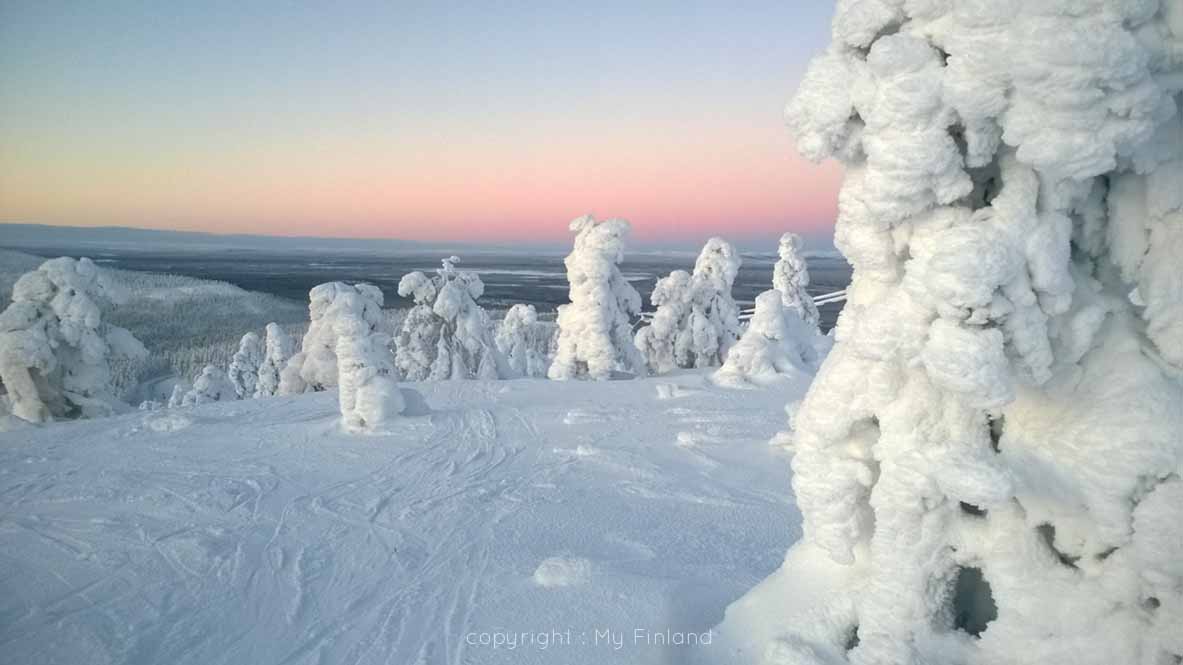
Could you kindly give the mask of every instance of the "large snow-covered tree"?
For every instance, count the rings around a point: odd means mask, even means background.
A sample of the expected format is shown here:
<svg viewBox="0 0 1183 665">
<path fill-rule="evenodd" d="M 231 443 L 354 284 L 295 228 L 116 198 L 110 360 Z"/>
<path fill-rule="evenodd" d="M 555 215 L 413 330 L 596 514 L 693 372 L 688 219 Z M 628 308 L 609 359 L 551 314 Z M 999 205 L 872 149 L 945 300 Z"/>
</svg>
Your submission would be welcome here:
<svg viewBox="0 0 1183 665">
<path fill-rule="evenodd" d="M 263 357 L 259 365 L 256 377 L 254 398 L 269 397 L 277 394 L 279 388 L 281 372 L 295 352 L 294 341 L 276 322 L 266 324 Z"/>
<path fill-rule="evenodd" d="M 639 294 L 620 272 L 619 264 L 623 259 L 624 240 L 631 228 L 627 221 L 620 219 L 597 221 L 589 214 L 571 221 L 569 229 L 576 234 L 573 251 L 565 258 L 571 303 L 559 306 L 557 320 L 559 330 L 555 355 L 548 370 L 549 378 L 560 380 L 579 378 L 609 379 L 614 371 L 636 374 L 644 372 L 645 363 L 633 340 L 631 320 L 639 315 L 641 303 Z"/>
<path fill-rule="evenodd" d="M 148 351 L 128 331 L 104 321 L 101 306 L 118 305 L 126 300 L 124 289 L 112 280 L 90 260 L 62 257 L 46 261 L 37 269 L 22 276 L 14 285 L 11 304 L 0 316 L 0 379 L 12 414 L 32 422 L 42 422 L 56 418 L 90 417 L 109 414 L 125 407 L 114 393 L 109 362 L 111 357 L 144 358 Z"/>
<path fill-rule="evenodd" d="M 1183 6 L 1178 0 L 938 2 L 839 1 L 829 50 L 814 60 L 786 114 L 802 154 L 816 160 L 834 156 L 845 163 L 835 241 L 855 270 L 833 349 L 794 418 L 793 486 L 804 518 L 804 539 L 790 550 L 782 570 L 729 609 L 722 633 L 752 661 L 782 664 L 1031 663 L 1178 663 L 1183 656 L 1183 274 Z"/>
<path fill-rule="evenodd" d="M 236 394 L 239 399 L 247 399 L 255 397 L 259 368 L 263 360 L 264 350 L 262 341 L 255 332 L 247 332 L 241 339 L 237 350 L 232 358 L 227 371 L 228 377 L 235 389 Z"/>
<path fill-rule="evenodd" d="M 537 311 L 533 305 L 523 304 L 515 304 L 506 313 L 497 330 L 495 342 L 503 355 L 510 370 L 520 377 L 541 377 L 547 374 L 546 351 L 549 340 L 544 334 L 544 328 L 539 325 Z"/>
<path fill-rule="evenodd" d="M 195 379 L 191 388 L 182 398 L 181 405 L 186 406 L 210 403 L 219 401 L 232 400 L 238 397 L 236 388 L 226 372 L 219 367 L 207 364 Z"/>
<path fill-rule="evenodd" d="M 476 301 L 483 295 L 484 285 L 477 273 L 457 270 L 458 257 L 452 256 L 442 260 L 442 266 L 432 278 L 421 272 L 411 272 L 400 279 L 399 294 L 413 299 L 415 304 L 404 319 L 396 339 L 396 365 L 405 380 L 496 379 L 506 374 L 507 370 L 493 338 L 493 325 L 487 313 Z"/>
<path fill-rule="evenodd" d="M 652 371 L 662 373 L 678 368 L 720 366 L 740 334 L 739 311 L 732 296 L 732 287 L 742 263 L 741 257 L 732 245 L 716 236 L 708 241 L 697 258 L 693 273 L 677 270 L 657 282 L 651 296 L 651 303 L 657 308 L 651 324 L 639 329 L 634 342 Z"/>
<path fill-rule="evenodd" d="M 352 431 L 372 430 L 403 412 L 405 406 L 400 390 L 392 377 L 394 368 L 389 335 L 380 331 L 378 323 L 371 314 L 373 300 L 370 294 L 360 289 L 341 291 L 326 316 L 331 321 L 336 338 L 336 364 L 338 371 L 339 405 L 344 427 Z"/>
<path fill-rule="evenodd" d="M 366 322 L 376 327 L 382 324 L 383 293 L 376 286 L 368 284 L 351 285 L 341 282 L 331 282 L 318 285 L 309 291 L 310 326 L 303 338 L 300 351 L 292 356 L 280 374 L 279 395 L 297 394 L 307 391 L 322 391 L 337 385 L 338 376 L 337 355 L 338 334 L 335 324 L 335 317 L 342 306 L 336 300 L 346 294 L 356 294 L 363 305 L 361 315 Z"/>
<path fill-rule="evenodd" d="M 793 233 L 784 233 L 779 241 L 778 252 L 779 259 L 774 266 L 773 279 L 773 288 L 781 294 L 783 306 L 796 310 L 801 319 L 808 325 L 817 328 L 820 318 L 816 305 L 807 291 L 810 281 L 807 263 L 801 253 L 801 237 Z"/>
</svg>

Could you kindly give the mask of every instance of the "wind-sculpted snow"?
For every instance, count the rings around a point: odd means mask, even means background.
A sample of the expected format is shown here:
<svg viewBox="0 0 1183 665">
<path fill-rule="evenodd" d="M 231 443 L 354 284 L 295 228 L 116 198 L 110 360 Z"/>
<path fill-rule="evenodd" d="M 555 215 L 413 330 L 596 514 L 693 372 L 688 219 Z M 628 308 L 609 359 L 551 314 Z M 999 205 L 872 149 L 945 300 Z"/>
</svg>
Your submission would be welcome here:
<svg viewBox="0 0 1183 665">
<path fill-rule="evenodd" d="M 559 331 L 556 353 L 548 372 L 549 378 L 559 380 L 585 378 L 601 380 L 610 378 L 613 372 L 643 374 L 645 361 L 633 342 L 632 318 L 639 315 L 641 303 L 639 294 L 620 272 L 619 265 L 623 258 L 624 240 L 631 228 L 627 221 L 620 219 L 598 221 L 588 215 L 572 220 L 570 230 L 576 234 L 573 251 L 565 260 L 569 285 L 570 304 L 560 306 L 557 319 Z"/>
<path fill-rule="evenodd" d="M 778 250 L 779 259 L 774 266 L 772 283 L 775 290 L 780 293 L 783 305 L 796 311 L 800 319 L 807 325 L 816 329 L 819 323 L 820 316 L 812 297 L 806 290 L 810 283 L 810 278 L 807 264 L 801 253 L 802 243 L 800 236 L 793 233 L 784 233 L 779 241 Z"/>
<path fill-rule="evenodd" d="M 352 290 L 345 290 L 338 294 L 329 313 L 337 340 L 335 350 L 338 370 L 339 402 L 343 426 L 350 431 L 373 431 L 403 412 L 406 404 L 393 378 L 394 368 L 389 336 L 379 330 L 380 316 L 374 316 L 374 305 L 381 306 L 381 293 L 376 288 L 362 289 L 360 285 Z"/>
<path fill-rule="evenodd" d="M 634 629 L 704 633 L 745 586 L 775 569 L 798 518 L 783 480 L 788 460 L 765 444 L 777 427 L 784 390 L 729 391 L 712 388 L 701 373 L 662 378 L 663 385 L 678 384 L 670 399 L 659 400 L 654 382 L 447 381 L 417 384 L 432 411 L 398 418 L 370 436 L 352 436 L 340 430 L 338 397 L 333 391 L 218 403 L 0 432 L 0 661 L 7 663 L 85 663 L 89 665 L 339 663 L 385 665 L 654 665 L 686 662 L 685 649 L 634 640 Z M 563 634 L 546 649 L 535 643 L 493 647 L 491 637 L 552 635 Z M 568 418 L 576 404 L 586 418 Z"/>
<path fill-rule="evenodd" d="M 635 338 L 636 346 L 645 358 L 650 369 L 659 374 L 682 368 L 720 366 L 740 334 L 739 311 L 730 292 L 742 263 L 741 257 L 732 245 L 718 237 L 709 239 L 697 259 L 692 273 L 678 270 L 657 281 L 650 300 L 657 308 L 651 324 L 640 329 Z"/>
<path fill-rule="evenodd" d="M 353 306 L 342 298 L 360 298 L 360 315 L 367 325 L 376 328 L 383 322 L 382 307 L 384 294 L 376 287 L 369 284 L 350 285 L 340 282 L 333 282 L 315 286 L 309 293 L 309 305 L 310 323 L 301 345 L 300 351 L 292 356 L 280 374 L 278 394 L 285 395 L 297 394 L 307 391 L 320 391 L 336 386 L 338 381 L 337 350 L 340 334 L 337 329 L 337 319 Z"/>
<path fill-rule="evenodd" d="M 793 484 L 805 521 L 805 540 L 789 552 L 783 569 L 730 609 L 724 629 L 738 662 L 854 664 L 962 663 L 1165 663 L 1183 659 L 1183 572 L 1170 563 L 1183 536 L 1183 508 L 1176 502 L 1183 450 L 1183 272 L 1179 268 L 1183 217 L 1183 4 L 1175 0 L 947 2 L 844 0 L 837 3 L 831 46 L 812 64 L 786 114 L 801 153 L 814 160 L 835 157 L 845 164 L 835 241 L 855 269 L 833 349 L 792 420 Z"/>
<path fill-rule="evenodd" d="M 107 415 L 126 408 L 114 394 L 109 358 L 116 357 L 136 359 L 146 356 L 147 351 L 129 331 L 104 321 L 101 306 L 119 305 L 126 299 L 126 292 L 90 260 L 64 257 L 45 261 L 40 267 L 20 277 L 13 287 L 12 302 L 0 315 L 0 381 L 5 389 L 1 405 L 14 415 L 32 422 L 42 422 L 53 419 Z"/>
</svg>

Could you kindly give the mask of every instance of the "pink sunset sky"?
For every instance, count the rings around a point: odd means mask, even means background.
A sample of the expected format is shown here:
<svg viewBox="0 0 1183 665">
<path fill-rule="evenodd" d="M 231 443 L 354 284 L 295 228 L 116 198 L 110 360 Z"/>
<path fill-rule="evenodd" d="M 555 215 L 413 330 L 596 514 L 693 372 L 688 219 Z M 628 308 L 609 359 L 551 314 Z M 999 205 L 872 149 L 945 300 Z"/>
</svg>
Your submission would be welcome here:
<svg viewBox="0 0 1183 665">
<path fill-rule="evenodd" d="M 638 242 L 657 245 L 690 242 L 716 234 L 738 241 L 765 241 L 789 229 L 825 239 L 832 229 L 840 174 L 837 166 L 808 164 L 797 155 L 780 115 L 808 60 L 824 40 L 830 8 L 821 3 L 756 4 L 737 8 L 682 3 L 588 7 L 398 7 L 384 3 L 323 7 L 256 4 L 244 15 L 235 4 L 74 6 L 29 3 L 0 10 L 0 222 L 90 226 L 109 225 L 216 232 L 513 243 L 566 242 L 568 220 L 583 213 L 630 219 Z"/>
</svg>

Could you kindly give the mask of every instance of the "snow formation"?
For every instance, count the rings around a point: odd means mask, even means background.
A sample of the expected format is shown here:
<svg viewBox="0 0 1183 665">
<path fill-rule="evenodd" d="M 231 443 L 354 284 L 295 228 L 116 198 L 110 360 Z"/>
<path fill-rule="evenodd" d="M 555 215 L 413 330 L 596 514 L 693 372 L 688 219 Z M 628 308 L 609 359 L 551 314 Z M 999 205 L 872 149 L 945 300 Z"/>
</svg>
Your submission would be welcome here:
<svg viewBox="0 0 1183 665">
<path fill-rule="evenodd" d="M 804 520 L 804 540 L 791 550 L 779 572 L 729 608 L 722 632 L 741 660 L 771 664 L 1032 663 L 1171 663 L 1183 659 L 1183 468 L 1183 272 L 1178 267 L 1183 229 L 1183 4 L 1175 0 L 940 2 L 845 0 L 838 3 L 831 47 L 813 62 L 786 114 L 802 154 L 816 160 L 836 156 L 845 166 L 835 241 L 855 269 L 833 348 L 794 419 L 793 485 Z"/>
<path fill-rule="evenodd" d="M 263 360 L 264 353 L 263 342 L 255 332 L 247 332 L 240 340 L 239 347 L 232 358 L 228 368 L 228 376 L 239 399 L 253 398 L 256 392 L 259 368 Z"/>
<path fill-rule="evenodd" d="M 277 394 L 279 388 L 281 372 L 295 352 L 294 340 L 275 322 L 267 324 L 265 329 L 264 354 L 259 364 L 256 377 L 254 397 L 268 397 Z"/>
<path fill-rule="evenodd" d="M 382 322 L 383 293 L 377 287 L 369 284 L 350 285 L 340 282 L 331 282 L 318 285 L 309 291 L 310 325 L 302 341 L 301 350 L 292 356 L 280 374 L 278 394 L 284 395 L 297 394 L 309 391 L 322 391 L 337 385 L 338 376 L 337 357 L 338 334 L 335 324 L 335 316 L 342 306 L 337 300 L 345 295 L 358 295 L 363 303 L 362 318 L 376 327 Z"/>
<path fill-rule="evenodd" d="M 108 415 L 126 407 L 114 394 L 109 357 L 139 359 L 147 356 L 147 351 L 139 341 L 126 330 L 103 321 L 101 305 L 117 305 L 127 299 L 125 291 L 87 258 L 76 259 L 61 257 L 44 262 L 39 268 L 23 275 L 13 287 L 12 302 L 0 315 L 0 381 L 6 393 L 7 411 L 31 423 L 58 419 Z"/>
<path fill-rule="evenodd" d="M 815 354 L 813 346 L 819 334 L 802 320 L 797 311 L 784 305 L 782 299 L 783 293 L 777 290 L 768 290 L 756 297 L 755 311 L 741 338 L 730 350 L 723 365 L 714 375 L 715 380 L 726 385 L 769 382 L 780 376 L 810 375 L 816 368 L 812 365 Z"/>
<path fill-rule="evenodd" d="M 720 366 L 740 334 L 739 311 L 731 294 L 732 286 L 741 265 L 741 258 L 733 246 L 717 236 L 708 241 L 698 257 L 692 274 L 679 270 L 657 281 L 650 300 L 656 308 L 652 323 L 638 331 L 635 342 L 652 372 L 663 373 L 679 368 Z"/>
<path fill-rule="evenodd" d="M 185 406 L 237 399 L 237 393 L 236 388 L 225 371 L 215 365 L 207 365 L 194 380 L 192 388 L 183 396 L 181 405 Z"/>
<path fill-rule="evenodd" d="M 491 321 L 483 308 L 476 302 L 484 293 L 484 285 L 477 273 L 457 270 L 458 257 L 452 256 L 442 260 L 442 266 L 432 278 L 421 272 L 408 273 L 399 282 L 399 295 L 412 298 L 415 304 L 404 319 L 397 338 L 396 365 L 404 379 L 412 381 L 458 379 L 495 379 L 505 375 L 507 371 L 493 338 Z"/>
<path fill-rule="evenodd" d="M 589 214 L 571 221 L 569 229 L 576 234 L 573 251 L 565 258 L 571 303 L 559 306 L 557 320 L 559 331 L 555 356 L 548 370 L 550 379 L 562 380 L 579 378 L 608 379 L 615 372 L 639 374 L 644 372 L 645 362 L 633 341 L 631 320 L 640 314 L 641 297 L 618 269 L 623 257 L 624 240 L 631 228 L 627 221 L 620 219 L 597 221 Z"/>
<path fill-rule="evenodd" d="M 359 285 L 352 290 L 344 290 L 338 294 L 326 316 L 331 322 L 337 339 L 336 348 L 340 410 L 344 427 L 352 431 L 370 430 L 387 422 L 403 412 L 405 405 L 399 389 L 392 376 L 394 372 L 393 359 L 389 349 L 390 337 L 379 330 L 382 292 L 368 285 Z M 374 297 L 377 292 L 376 308 Z"/>
<path fill-rule="evenodd" d="M 539 326 L 536 309 L 533 305 L 515 304 L 506 313 L 497 330 L 495 341 L 511 371 L 521 377 L 545 377 L 547 368 L 546 356 L 539 349 L 546 348 L 545 330 Z"/>
<path fill-rule="evenodd" d="M 784 306 L 793 309 L 807 325 L 818 328 L 820 317 L 813 299 L 806 290 L 810 283 L 810 279 L 807 264 L 800 251 L 802 245 L 800 236 L 793 233 L 784 233 L 780 239 L 778 249 L 779 259 L 774 267 L 773 280 L 773 288 L 780 293 Z"/>
</svg>

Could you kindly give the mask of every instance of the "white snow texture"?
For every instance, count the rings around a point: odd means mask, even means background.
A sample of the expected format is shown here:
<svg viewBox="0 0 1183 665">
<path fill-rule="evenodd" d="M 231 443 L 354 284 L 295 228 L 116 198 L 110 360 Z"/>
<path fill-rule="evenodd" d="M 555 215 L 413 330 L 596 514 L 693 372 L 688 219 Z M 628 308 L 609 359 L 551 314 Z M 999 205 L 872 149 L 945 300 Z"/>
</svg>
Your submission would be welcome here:
<svg viewBox="0 0 1183 665">
<path fill-rule="evenodd" d="M 838 2 L 831 47 L 813 62 L 786 114 L 802 154 L 816 160 L 834 156 L 845 164 L 835 240 L 855 270 L 832 350 L 794 418 L 793 486 L 804 518 L 804 540 L 790 551 L 780 571 L 729 609 L 721 630 L 737 661 L 776 664 L 1027 663 L 1171 663 L 1183 658 L 1183 479 L 1183 394 L 1179 379 L 1183 361 L 1183 172 L 1183 3 L 1173 0 L 1004 0 L 1000 2 L 845 0 Z"/>
<path fill-rule="evenodd" d="M 820 316 L 813 299 L 806 290 L 810 282 L 807 264 L 800 252 L 802 244 L 801 237 L 793 233 L 784 233 L 780 239 L 778 249 L 779 259 L 774 267 L 773 280 L 773 288 L 780 293 L 783 305 L 796 311 L 799 317 L 808 325 L 816 329 L 819 323 Z"/>
</svg>

